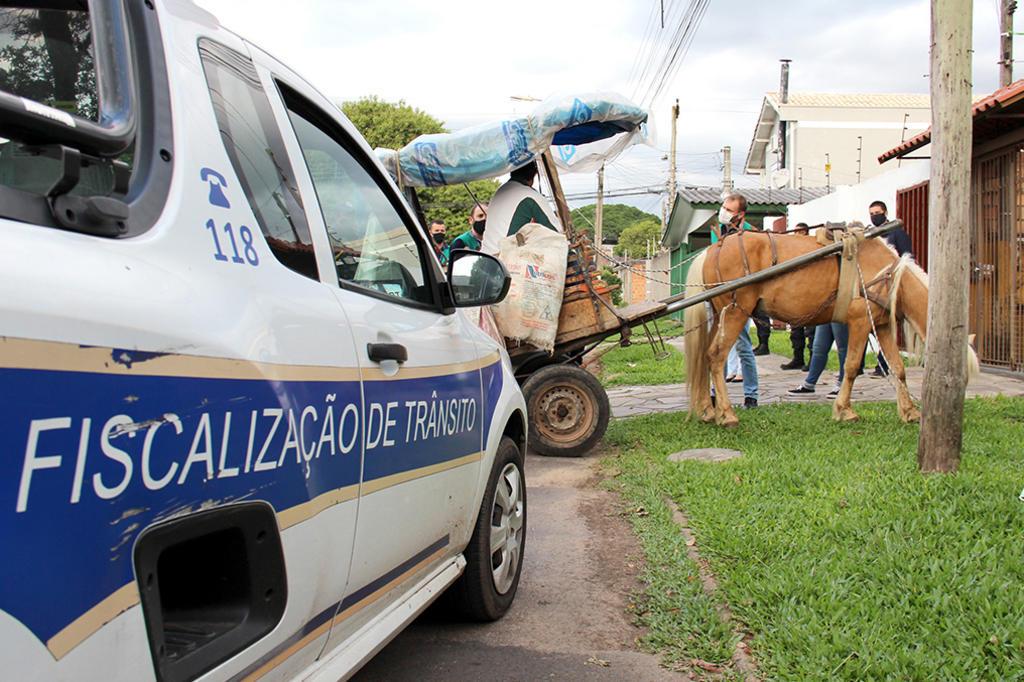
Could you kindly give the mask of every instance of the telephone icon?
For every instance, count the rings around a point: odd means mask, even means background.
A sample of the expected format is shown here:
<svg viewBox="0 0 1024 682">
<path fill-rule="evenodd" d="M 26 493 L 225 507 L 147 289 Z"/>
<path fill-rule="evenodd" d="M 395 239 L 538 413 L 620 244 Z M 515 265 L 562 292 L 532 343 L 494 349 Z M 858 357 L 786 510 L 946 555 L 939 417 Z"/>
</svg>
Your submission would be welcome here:
<svg viewBox="0 0 1024 682">
<path fill-rule="evenodd" d="M 200 179 L 209 184 L 209 196 L 208 200 L 211 205 L 227 208 L 232 207 L 222 188 L 228 186 L 224 176 L 211 168 L 203 167 L 200 173 Z"/>
</svg>

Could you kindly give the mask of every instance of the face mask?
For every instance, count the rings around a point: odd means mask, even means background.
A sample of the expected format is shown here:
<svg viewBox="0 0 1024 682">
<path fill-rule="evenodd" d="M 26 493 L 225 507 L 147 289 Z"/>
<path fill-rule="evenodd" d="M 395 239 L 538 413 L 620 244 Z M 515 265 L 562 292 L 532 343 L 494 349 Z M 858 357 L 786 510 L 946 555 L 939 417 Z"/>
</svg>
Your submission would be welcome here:
<svg viewBox="0 0 1024 682">
<path fill-rule="evenodd" d="M 738 214 L 733 213 L 722 206 L 719 211 L 718 216 L 719 222 L 724 225 L 731 225 L 734 220 L 738 217 Z"/>
<path fill-rule="evenodd" d="M 433 233 L 432 238 L 435 244 L 442 244 L 445 239 L 445 233 Z"/>
<path fill-rule="evenodd" d="M 477 234 L 482 235 L 484 234 L 486 220 L 478 220 L 473 223 L 473 229 Z"/>
<path fill-rule="evenodd" d="M 870 216 L 871 221 L 874 226 L 879 226 L 887 222 L 887 217 L 883 214 L 874 214 Z"/>
</svg>

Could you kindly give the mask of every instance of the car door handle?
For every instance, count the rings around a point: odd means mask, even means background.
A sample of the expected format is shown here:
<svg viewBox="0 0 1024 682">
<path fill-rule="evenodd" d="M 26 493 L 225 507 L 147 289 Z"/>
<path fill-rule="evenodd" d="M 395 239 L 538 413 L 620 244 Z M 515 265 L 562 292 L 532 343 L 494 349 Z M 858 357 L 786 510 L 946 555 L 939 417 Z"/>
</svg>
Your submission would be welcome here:
<svg viewBox="0 0 1024 682">
<path fill-rule="evenodd" d="M 400 364 L 405 362 L 408 358 L 407 348 L 403 345 L 394 343 L 367 343 L 367 353 L 370 360 L 379 363 L 386 360 L 393 360 Z"/>
</svg>

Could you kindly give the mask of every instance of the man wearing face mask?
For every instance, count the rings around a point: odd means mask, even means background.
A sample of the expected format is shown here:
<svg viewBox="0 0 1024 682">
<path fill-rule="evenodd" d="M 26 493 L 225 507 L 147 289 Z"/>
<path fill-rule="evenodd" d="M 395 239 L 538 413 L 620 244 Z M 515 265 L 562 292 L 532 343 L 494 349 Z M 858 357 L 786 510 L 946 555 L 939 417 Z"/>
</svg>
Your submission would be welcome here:
<svg viewBox="0 0 1024 682">
<path fill-rule="evenodd" d="M 716 243 L 722 238 L 741 230 L 754 230 L 753 226 L 745 221 L 747 201 L 743 194 L 733 193 L 724 197 L 718 216 L 718 224 L 712 226 L 711 237 L 712 244 Z M 752 345 L 748 333 L 749 319 L 738 336 L 735 347 L 740 357 L 744 395 L 744 408 L 757 408 L 759 387 L 757 368 Z"/>
<path fill-rule="evenodd" d="M 890 246 L 894 248 L 901 257 L 906 254 L 913 255 L 911 239 L 906 231 L 901 227 L 888 233 L 885 237 Z M 869 211 L 870 220 L 874 226 L 880 226 L 888 221 L 886 204 L 883 201 L 877 200 L 870 204 Z"/>
<path fill-rule="evenodd" d="M 492 198 L 487 213 L 487 228 L 481 249 L 485 253 L 497 255 L 501 240 L 517 233 L 525 224 L 538 223 L 558 232 L 562 231 L 559 223 L 545 197 L 532 186 L 538 174 L 537 163 L 532 161 L 526 165 L 511 172 L 509 181 L 500 187 Z"/>
<path fill-rule="evenodd" d="M 487 217 L 487 205 L 476 203 L 473 208 L 468 218 L 470 229 L 452 241 L 448 249 L 448 253 L 453 250 L 458 249 L 467 249 L 477 251 L 481 250 L 481 243 L 485 232 L 485 228 Z"/>
<path fill-rule="evenodd" d="M 906 231 L 901 227 L 888 233 L 885 238 L 888 243 L 897 253 L 901 257 L 907 254 L 913 256 L 911 239 Z M 879 226 L 888 221 L 886 204 L 880 200 L 876 200 L 869 205 L 869 216 L 873 226 Z M 874 378 L 883 377 L 888 374 L 888 366 L 883 356 L 879 354 L 877 358 L 877 365 L 870 376 Z M 862 369 L 864 363 L 862 359 Z"/>
<path fill-rule="evenodd" d="M 446 231 L 446 227 L 443 221 L 437 220 L 433 220 L 429 226 L 429 232 L 432 242 L 432 246 L 443 268 L 447 265 L 447 249 L 445 245 Z"/>
</svg>

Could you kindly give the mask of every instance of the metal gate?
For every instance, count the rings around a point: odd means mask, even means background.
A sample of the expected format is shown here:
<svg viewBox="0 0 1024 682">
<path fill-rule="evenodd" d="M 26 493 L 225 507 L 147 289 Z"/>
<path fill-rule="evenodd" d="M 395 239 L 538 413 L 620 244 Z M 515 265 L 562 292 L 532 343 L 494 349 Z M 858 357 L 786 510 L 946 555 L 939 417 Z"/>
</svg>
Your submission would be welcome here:
<svg viewBox="0 0 1024 682">
<path fill-rule="evenodd" d="M 928 267 L 928 218 L 929 182 L 925 181 L 914 186 L 898 190 L 896 194 L 896 217 L 903 221 L 905 229 L 911 238 L 912 252 L 917 263 L 927 271 Z"/>
<path fill-rule="evenodd" d="M 1019 158 L 1024 150 L 1016 145 L 975 160 L 972 176 L 972 196 L 973 232 L 971 240 L 971 276 L 970 323 L 980 359 L 984 364 L 1017 372 L 1024 372 L 1024 163 Z"/>
</svg>

